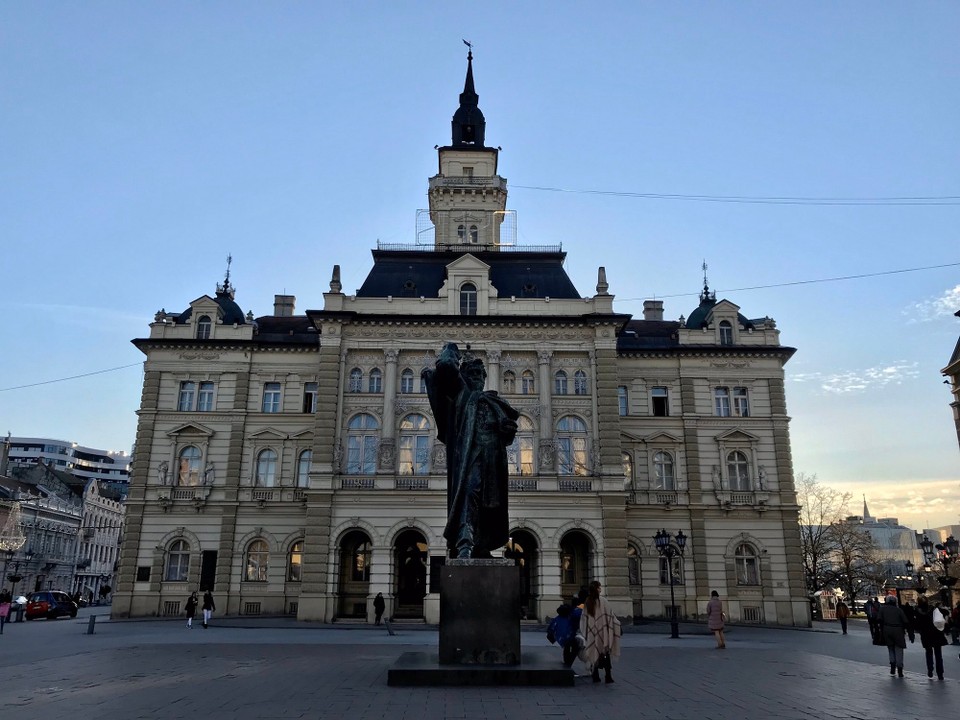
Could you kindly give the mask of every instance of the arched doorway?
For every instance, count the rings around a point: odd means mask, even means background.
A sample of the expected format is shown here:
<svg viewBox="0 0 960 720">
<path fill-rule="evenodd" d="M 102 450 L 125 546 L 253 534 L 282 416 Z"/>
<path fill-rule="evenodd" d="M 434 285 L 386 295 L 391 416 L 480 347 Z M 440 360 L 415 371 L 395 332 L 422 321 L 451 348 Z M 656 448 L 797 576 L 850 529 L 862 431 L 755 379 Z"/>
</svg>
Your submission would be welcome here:
<svg viewBox="0 0 960 720">
<path fill-rule="evenodd" d="M 346 533 L 340 545 L 339 580 L 338 586 L 339 600 L 338 617 L 365 618 L 367 614 L 367 599 L 369 588 L 370 560 L 372 545 L 369 537 L 364 531 L 354 530 Z"/>
<path fill-rule="evenodd" d="M 520 595 L 521 619 L 538 619 L 537 599 L 539 594 L 538 579 L 539 566 L 538 559 L 539 551 L 535 536 L 527 530 L 514 530 L 504 550 L 504 557 L 514 559 L 520 570 Z"/>
<path fill-rule="evenodd" d="M 579 592 L 581 588 L 587 586 L 591 578 L 590 560 L 592 543 L 587 535 L 579 531 L 572 531 L 564 535 L 560 543 L 561 581 L 561 595 L 565 602 Z"/>
<path fill-rule="evenodd" d="M 395 597 L 394 618 L 423 618 L 423 604 L 426 588 L 428 547 L 423 534 L 416 530 L 408 529 L 398 535 L 394 545 L 395 571 Z"/>
</svg>

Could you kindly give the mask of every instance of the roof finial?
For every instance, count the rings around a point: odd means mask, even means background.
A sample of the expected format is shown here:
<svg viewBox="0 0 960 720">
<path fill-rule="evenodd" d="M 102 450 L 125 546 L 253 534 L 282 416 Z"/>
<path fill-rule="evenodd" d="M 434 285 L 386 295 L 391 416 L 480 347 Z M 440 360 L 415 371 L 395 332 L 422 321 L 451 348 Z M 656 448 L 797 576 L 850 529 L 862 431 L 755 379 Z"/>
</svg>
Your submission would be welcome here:
<svg viewBox="0 0 960 720">
<path fill-rule="evenodd" d="M 232 261 L 232 255 L 228 253 L 227 260 L 227 269 L 226 269 L 224 282 L 222 286 L 218 283 L 217 288 L 217 293 L 227 295 L 232 299 L 235 294 L 235 290 L 230 283 L 230 268 Z"/>
<path fill-rule="evenodd" d="M 701 302 L 715 299 L 715 295 L 711 294 L 709 289 L 707 272 L 708 266 L 704 258 L 702 263 L 703 279 L 703 290 L 700 297 Z"/>
</svg>

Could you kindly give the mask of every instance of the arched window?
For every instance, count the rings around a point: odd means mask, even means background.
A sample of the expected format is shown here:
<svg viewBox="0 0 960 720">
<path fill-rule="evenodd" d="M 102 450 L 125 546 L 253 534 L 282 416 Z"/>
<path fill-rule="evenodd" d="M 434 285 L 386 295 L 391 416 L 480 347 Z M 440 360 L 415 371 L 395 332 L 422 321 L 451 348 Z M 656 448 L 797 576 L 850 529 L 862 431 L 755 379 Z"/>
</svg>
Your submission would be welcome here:
<svg viewBox="0 0 960 720">
<path fill-rule="evenodd" d="M 173 542 L 168 548 L 166 570 L 164 576 L 164 580 L 170 582 L 186 582 L 188 578 L 190 555 L 190 545 L 184 540 L 180 539 Z"/>
<path fill-rule="evenodd" d="M 349 377 L 349 392 L 354 393 L 358 393 L 363 392 L 363 373 L 361 369 L 357 368 L 353 368 L 350 372 Z"/>
<path fill-rule="evenodd" d="M 720 345 L 733 345 L 733 329 L 731 323 L 725 320 L 719 323 Z"/>
<path fill-rule="evenodd" d="M 263 487 L 272 487 L 276 484 L 277 462 L 277 453 L 271 449 L 261 450 L 257 457 L 256 470 L 256 485 Z"/>
<path fill-rule="evenodd" d="M 399 451 L 399 475 L 424 475 L 429 473 L 430 425 L 429 421 L 422 415 L 414 413 L 404 417 L 400 424 Z"/>
<path fill-rule="evenodd" d="M 461 243 L 464 243 L 466 238 L 466 226 L 462 224 L 458 225 L 457 232 L 458 241 Z"/>
<path fill-rule="evenodd" d="M 529 370 L 524 370 L 521 376 L 521 394 L 528 395 L 532 395 L 536 393 L 535 386 L 535 380 L 533 372 Z"/>
<path fill-rule="evenodd" d="M 579 395 L 587 395 L 587 377 L 585 372 L 581 370 L 577 370 L 574 375 L 574 394 Z"/>
<path fill-rule="evenodd" d="M 370 393 L 382 393 L 382 373 L 377 367 L 371 370 L 369 377 L 369 381 L 368 385 Z"/>
<path fill-rule="evenodd" d="M 631 455 L 626 452 L 622 452 L 622 464 L 625 483 L 626 488 L 632 487 L 633 477 L 633 464 Z"/>
<path fill-rule="evenodd" d="M 675 490 L 675 478 L 673 457 L 670 453 L 663 451 L 658 451 L 653 455 L 654 475 L 654 488 L 658 490 Z"/>
<path fill-rule="evenodd" d="M 459 295 L 460 303 L 460 315 L 477 315 L 477 287 L 471 283 L 466 283 L 461 286 Z"/>
<path fill-rule="evenodd" d="M 560 418 L 557 425 L 558 473 L 562 475 L 573 475 L 584 476 L 588 475 L 587 429 L 583 420 L 575 416 L 570 415 Z"/>
<path fill-rule="evenodd" d="M 197 339 L 205 340 L 210 338 L 212 325 L 211 317 L 205 315 L 198 318 L 196 334 Z"/>
<path fill-rule="evenodd" d="M 351 545 L 351 562 L 350 566 L 351 580 L 356 581 L 369 581 L 370 571 L 370 560 L 372 549 L 372 545 L 369 540 L 360 536 L 363 534 L 358 533 L 356 542 Z"/>
<path fill-rule="evenodd" d="M 567 375 L 565 371 L 560 370 L 555 373 L 555 394 L 560 395 L 566 395 L 568 390 L 567 385 Z"/>
<path fill-rule="evenodd" d="M 748 491 L 752 490 L 752 485 L 749 468 L 749 462 L 747 457 L 742 451 L 732 451 L 727 456 L 727 467 L 730 486 L 731 491 Z"/>
<path fill-rule="evenodd" d="M 479 233 L 477 225 L 471 225 L 469 231 L 469 242 L 472 244 L 478 244 Z"/>
<path fill-rule="evenodd" d="M 260 539 L 252 541 L 248 546 L 245 559 L 245 565 L 244 580 L 248 582 L 266 582 L 268 578 L 269 549 L 266 541 Z"/>
<path fill-rule="evenodd" d="M 288 582 L 300 582 L 302 578 L 302 565 L 303 541 L 297 541 L 292 544 L 288 553 L 286 578 Z"/>
<path fill-rule="evenodd" d="M 350 474 L 365 475 L 373 475 L 376 471 L 376 457 L 379 435 L 379 424 L 375 417 L 369 414 L 359 414 L 351 418 L 348 424 L 348 447 L 346 472 Z"/>
<path fill-rule="evenodd" d="M 526 415 L 521 415 L 518 419 L 518 431 L 513 442 L 507 449 L 508 457 L 508 467 L 510 475 L 529 476 L 534 475 L 535 466 L 534 447 L 534 424 Z"/>
<path fill-rule="evenodd" d="M 411 369 L 407 368 L 402 371 L 401 375 L 400 390 L 401 394 L 412 394 L 414 391 L 414 375 Z"/>
<path fill-rule="evenodd" d="M 737 546 L 735 553 L 735 561 L 738 585 L 756 586 L 760 584 L 759 559 L 756 551 L 754 547 L 747 543 L 743 543 Z"/>
<path fill-rule="evenodd" d="M 516 394 L 516 374 L 512 371 L 505 371 L 502 378 L 503 382 L 503 394 Z"/>
<path fill-rule="evenodd" d="M 628 564 L 628 582 L 631 587 L 636 587 L 641 585 L 640 563 L 640 554 L 636 547 L 632 544 L 628 546 L 627 556 Z"/>
<path fill-rule="evenodd" d="M 579 531 L 571 531 L 564 535 L 560 542 L 561 582 L 561 595 L 565 598 L 570 598 L 589 582 L 591 575 L 590 561 L 591 551 L 591 542 L 585 534 Z"/>
<path fill-rule="evenodd" d="M 309 474 L 312 461 L 312 450 L 305 450 L 299 454 L 297 469 L 297 477 L 296 479 L 297 487 L 304 488 L 308 487 L 309 483 Z"/>
<path fill-rule="evenodd" d="M 200 449 L 195 446 L 187 446 L 181 450 L 179 457 L 179 469 L 178 473 L 177 484 L 183 486 L 196 486 L 201 484 L 201 459 L 202 455 Z"/>
</svg>

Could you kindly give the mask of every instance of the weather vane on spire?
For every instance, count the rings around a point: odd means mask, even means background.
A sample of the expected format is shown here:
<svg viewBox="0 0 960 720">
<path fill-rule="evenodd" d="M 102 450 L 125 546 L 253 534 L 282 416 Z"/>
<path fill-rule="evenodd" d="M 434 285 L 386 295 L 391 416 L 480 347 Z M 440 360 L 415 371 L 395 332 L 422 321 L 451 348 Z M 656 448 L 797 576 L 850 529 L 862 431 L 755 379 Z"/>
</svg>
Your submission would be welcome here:
<svg viewBox="0 0 960 720">
<path fill-rule="evenodd" d="M 472 50 L 473 44 L 467 40 L 463 39 L 463 43 L 468 47 L 468 58 L 472 60 Z"/>
<path fill-rule="evenodd" d="M 227 267 L 225 275 L 225 279 L 222 288 L 218 284 L 218 291 L 229 295 L 233 298 L 233 290 L 230 283 L 230 268 L 232 261 L 232 255 L 228 253 L 227 260 Z"/>
</svg>

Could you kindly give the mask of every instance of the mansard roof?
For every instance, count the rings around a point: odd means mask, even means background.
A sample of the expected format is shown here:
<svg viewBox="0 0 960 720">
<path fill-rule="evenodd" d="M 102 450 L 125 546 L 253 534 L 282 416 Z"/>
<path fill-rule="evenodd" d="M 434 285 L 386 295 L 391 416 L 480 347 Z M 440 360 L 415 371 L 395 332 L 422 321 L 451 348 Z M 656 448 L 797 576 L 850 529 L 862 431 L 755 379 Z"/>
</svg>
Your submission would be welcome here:
<svg viewBox="0 0 960 720">
<path fill-rule="evenodd" d="M 678 331 L 681 325 L 677 321 L 643 320 L 630 320 L 618 336 L 618 351 L 630 351 L 679 347 Z"/>
<path fill-rule="evenodd" d="M 563 267 L 566 252 L 521 251 L 473 251 L 469 253 L 490 267 L 490 282 L 497 290 L 499 297 L 577 299 L 581 297 Z M 374 265 L 357 294 L 358 297 L 438 297 L 446 276 L 446 266 L 467 253 L 463 251 L 373 250 Z"/>
</svg>

